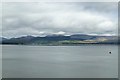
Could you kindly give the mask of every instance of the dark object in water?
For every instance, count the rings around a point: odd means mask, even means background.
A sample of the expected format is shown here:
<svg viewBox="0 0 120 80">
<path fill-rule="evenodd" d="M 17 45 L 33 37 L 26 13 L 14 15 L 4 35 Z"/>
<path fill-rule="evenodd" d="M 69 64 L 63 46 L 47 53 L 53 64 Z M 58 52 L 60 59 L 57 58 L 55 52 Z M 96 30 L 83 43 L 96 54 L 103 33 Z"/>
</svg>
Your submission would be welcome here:
<svg viewBox="0 0 120 80">
<path fill-rule="evenodd" d="M 111 52 L 108 53 L 111 54 Z"/>
</svg>

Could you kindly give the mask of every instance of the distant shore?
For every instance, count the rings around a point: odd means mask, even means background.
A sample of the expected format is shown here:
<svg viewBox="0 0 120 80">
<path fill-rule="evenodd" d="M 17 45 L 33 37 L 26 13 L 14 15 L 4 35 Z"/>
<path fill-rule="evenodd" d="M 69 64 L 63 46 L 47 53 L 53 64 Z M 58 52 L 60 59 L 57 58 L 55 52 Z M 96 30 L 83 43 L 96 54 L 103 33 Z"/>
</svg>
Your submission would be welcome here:
<svg viewBox="0 0 120 80">
<path fill-rule="evenodd" d="M 84 44 L 86 43 L 82 43 L 80 44 L 67 44 L 55 45 L 42 44 L 37 45 L 29 44 L 0 44 L 3 45 L 16 45 L 20 46 L 18 45 L 23 46 L 77 46 L 90 45 L 120 45 L 120 44 L 105 44 L 95 43 L 91 43 L 87 44 L 89 43 Z"/>
<path fill-rule="evenodd" d="M 1 39 L 0 44 L 7 45 L 32 45 L 47 46 L 72 46 L 87 45 L 100 44 L 109 45 L 107 44 L 114 45 L 118 45 L 119 41 L 118 42 L 118 37 L 116 36 L 94 36 L 83 34 L 75 34 L 73 35 L 68 36 L 62 35 L 53 35 L 49 36 L 49 35 L 44 37 L 40 37 L 28 36 L 23 36 L 16 38 L 11 38 L 9 39 L 2 37 L 2 41 Z"/>
</svg>

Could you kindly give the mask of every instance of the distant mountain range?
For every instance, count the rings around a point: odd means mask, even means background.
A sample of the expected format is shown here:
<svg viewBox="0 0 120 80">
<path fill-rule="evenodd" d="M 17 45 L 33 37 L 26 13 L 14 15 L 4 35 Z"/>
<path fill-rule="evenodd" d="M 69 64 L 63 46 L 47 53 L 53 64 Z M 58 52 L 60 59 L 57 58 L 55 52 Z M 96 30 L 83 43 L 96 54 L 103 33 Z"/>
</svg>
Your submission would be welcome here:
<svg viewBox="0 0 120 80">
<path fill-rule="evenodd" d="M 73 45 L 88 44 L 118 44 L 118 37 L 116 36 L 95 36 L 91 35 L 79 34 L 75 34 L 73 35 L 68 36 L 60 35 L 48 35 L 44 37 L 40 37 L 28 36 L 24 36 L 16 38 L 12 38 L 8 39 L 3 37 L 0 37 L 0 43 L 3 44 L 9 44 L 24 45 Z"/>
</svg>

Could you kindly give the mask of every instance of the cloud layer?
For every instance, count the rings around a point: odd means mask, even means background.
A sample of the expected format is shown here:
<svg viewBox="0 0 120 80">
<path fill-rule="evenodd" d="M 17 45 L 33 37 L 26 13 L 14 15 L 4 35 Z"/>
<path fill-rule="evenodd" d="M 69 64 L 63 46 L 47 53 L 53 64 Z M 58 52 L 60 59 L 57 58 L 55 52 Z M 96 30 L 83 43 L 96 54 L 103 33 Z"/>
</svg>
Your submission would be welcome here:
<svg viewBox="0 0 120 80">
<path fill-rule="evenodd" d="M 87 3 L 75 3 L 71 2 L 57 3 L 47 3 L 41 2 L 43 3 L 4 3 L 3 6 L 3 36 L 8 37 L 16 37 L 24 35 L 30 35 L 41 36 L 53 34 L 57 34 L 68 35 L 80 33 L 85 34 L 107 35 L 113 35 L 117 34 L 117 27 L 118 29 L 117 23 L 118 25 L 117 18 L 118 17 L 117 14 L 118 14 L 117 9 L 117 3 L 91 3 L 93 2 Z"/>
</svg>

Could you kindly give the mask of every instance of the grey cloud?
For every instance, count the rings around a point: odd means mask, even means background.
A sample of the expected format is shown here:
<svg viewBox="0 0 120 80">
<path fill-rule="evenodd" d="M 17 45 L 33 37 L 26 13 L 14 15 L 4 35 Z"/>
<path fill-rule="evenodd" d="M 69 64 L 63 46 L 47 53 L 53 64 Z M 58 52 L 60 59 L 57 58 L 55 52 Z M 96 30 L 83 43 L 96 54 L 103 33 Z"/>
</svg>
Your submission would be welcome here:
<svg viewBox="0 0 120 80">
<path fill-rule="evenodd" d="M 91 34 L 89 33 L 95 34 L 93 33 L 100 34 L 116 34 L 117 32 L 117 7 L 116 3 L 4 3 L 3 6 L 3 36 L 7 37 L 11 37 L 25 35 L 40 35 L 40 36 L 44 34 L 58 34 L 63 32 L 65 34 L 82 33 Z"/>
</svg>

